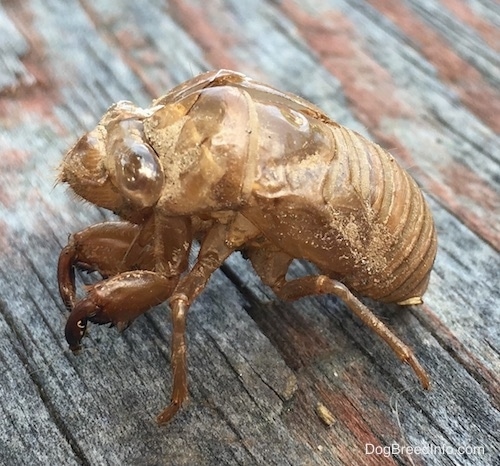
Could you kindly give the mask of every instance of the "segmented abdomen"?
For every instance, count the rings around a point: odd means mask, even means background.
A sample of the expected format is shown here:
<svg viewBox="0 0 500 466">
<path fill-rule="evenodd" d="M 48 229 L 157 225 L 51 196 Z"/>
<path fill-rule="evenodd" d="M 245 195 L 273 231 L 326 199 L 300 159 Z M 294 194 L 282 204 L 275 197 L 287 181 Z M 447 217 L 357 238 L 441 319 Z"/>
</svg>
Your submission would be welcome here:
<svg viewBox="0 0 500 466">
<path fill-rule="evenodd" d="M 420 298 L 426 290 L 430 272 L 435 258 L 437 243 L 435 228 L 431 213 L 421 191 L 411 176 L 397 164 L 393 157 L 377 145 L 348 129 L 341 126 L 332 126 L 336 149 L 335 156 L 324 185 L 325 202 L 340 221 L 340 231 L 348 244 L 355 266 L 344 278 L 345 283 L 361 294 L 381 301 L 414 304 L 421 302 Z"/>
</svg>

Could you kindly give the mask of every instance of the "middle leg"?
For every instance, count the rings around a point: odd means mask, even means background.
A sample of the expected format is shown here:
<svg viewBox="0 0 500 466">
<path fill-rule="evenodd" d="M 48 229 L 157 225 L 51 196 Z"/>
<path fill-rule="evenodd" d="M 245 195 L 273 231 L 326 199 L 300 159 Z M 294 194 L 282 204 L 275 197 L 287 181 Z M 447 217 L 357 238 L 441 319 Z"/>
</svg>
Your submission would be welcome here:
<svg viewBox="0 0 500 466">
<path fill-rule="evenodd" d="M 157 417 L 157 423 L 163 424 L 169 421 L 178 411 L 188 396 L 186 345 L 185 333 L 187 313 L 191 304 L 203 290 L 213 272 L 220 267 L 230 254 L 251 238 L 258 234 L 257 230 L 242 217 L 237 216 L 230 225 L 215 223 L 203 239 L 196 263 L 188 273 L 181 278 L 169 302 L 171 307 L 173 325 L 171 355 L 172 355 L 171 363 L 173 375 L 171 402 Z"/>
</svg>

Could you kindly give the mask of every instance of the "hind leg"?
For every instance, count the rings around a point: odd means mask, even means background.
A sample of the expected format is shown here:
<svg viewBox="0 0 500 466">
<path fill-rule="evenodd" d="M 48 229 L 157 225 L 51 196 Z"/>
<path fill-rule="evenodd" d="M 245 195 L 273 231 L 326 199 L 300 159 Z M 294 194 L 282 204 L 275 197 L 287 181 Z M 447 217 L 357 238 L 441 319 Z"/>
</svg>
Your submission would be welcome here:
<svg viewBox="0 0 500 466">
<path fill-rule="evenodd" d="M 288 281 L 285 278 L 288 268 L 292 260 L 291 256 L 270 247 L 268 250 L 262 249 L 247 252 L 249 257 L 256 271 L 265 283 L 270 286 L 280 299 L 291 301 L 310 295 L 319 294 L 332 294 L 342 299 L 353 313 L 366 325 L 387 343 L 399 358 L 413 369 L 425 389 L 429 389 L 430 383 L 429 377 L 419 362 L 411 349 L 403 342 L 368 308 L 342 283 L 325 275 L 308 276 Z"/>
</svg>

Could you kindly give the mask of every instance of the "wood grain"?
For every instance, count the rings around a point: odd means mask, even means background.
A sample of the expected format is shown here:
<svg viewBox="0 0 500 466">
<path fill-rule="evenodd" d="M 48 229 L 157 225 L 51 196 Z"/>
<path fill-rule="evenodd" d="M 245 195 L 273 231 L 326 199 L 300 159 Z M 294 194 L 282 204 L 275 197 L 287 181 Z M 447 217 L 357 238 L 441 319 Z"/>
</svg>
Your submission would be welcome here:
<svg viewBox="0 0 500 466">
<path fill-rule="evenodd" d="M 500 462 L 500 137 L 500 6 L 495 1 L 423 0 L 249 0 L 172 0 L 168 1 L 6 0 L 0 4 L 0 356 L 0 465 L 211 465 L 215 464 L 338 465 L 494 465 Z M 404 309 L 367 302 L 411 346 L 432 377 L 432 391 L 423 392 L 411 371 L 396 359 L 390 350 L 332 297 L 313 297 L 289 304 L 276 300 L 240 255 L 231 256 L 190 311 L 189 325 L 190 405 L 166 427 L 157 427 L 153 418 L 169 402 L 169 309 L 162 305 L 142 317 L 121 335 L 111 328 L 92 326 L 81 355 L 70 354 L 63 335 L 66 312 L 58 295 L 55 272 L 57 257 L 69 234 L 110 215 L 74 198 L 62 186 L 55 186 L 55 170 L 63 154 L 81 133 L 91 128 L 111 103 L 124 98 L 145 106 L 154 97 L 204 70 L 229 67 L 311 100 L 340 123 L 358 131 L 390 150 L 422 185 L 433 211 L 439 235 L 439 251 L 424 307 Z M 325 426 L 315 410 L 320 402 L 334 419 L 330 427 Z M 297 263 L 290 274 L 311 273 L 310 265 Z M 370 444 L 381 452 L 366 454 Z M 426 448 L 417 455 L 409 448 Z"/>
</svg>

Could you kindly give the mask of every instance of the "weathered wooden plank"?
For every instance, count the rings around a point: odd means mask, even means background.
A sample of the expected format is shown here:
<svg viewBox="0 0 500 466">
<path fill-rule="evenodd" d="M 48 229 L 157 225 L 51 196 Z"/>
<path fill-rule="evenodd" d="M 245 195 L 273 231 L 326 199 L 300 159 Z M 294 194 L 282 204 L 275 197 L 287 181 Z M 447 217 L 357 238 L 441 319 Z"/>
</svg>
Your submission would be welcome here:
<svg viewBox="0 0 500 466">
<path fill-rule="evenodd" d="M 388 2 L 330 1 L 212 1 L 181 0 L 119 3 L 33 0 L 0 6 L 0 244 L 0 375 L 0 464 L 496 464 L 500 450 L 499 325 L 499 209 L 498 111 L 498 31 L 499 5 L 483 0 L 466 5 L 475 15 L 465 15 L 456 0 Z M 80 356 L 70 354 L 63 337 L 65 315 L 55 279 L 56 258 L 69 233 L 104 219 L 106 214 L 78 202 L 59 187 L 53 190 L 54 170 L 63 153 L 81 132 L 91 127 L 111 102 L 126 98 L 147 106 L 150 99 L 201 70 L 230 66 L 314 101 L 339 121 L 378 140 L 403 161 L 428 193 L 436 219 L 441 245 L 424 309 L 403 310 L 370 303 L 415 350 L 433 378 L 433 391 L 423 393 L 411 372 L 337 300 L 326 297 L 305 299 L 291 304 L 278 302 L 237 254 L 212 279 L 207 290 L 193 306 L 189 320 L 190 406 L 167 426 L 158 429 L 153 418 L 169 399 L 169 313 L 164 305 L 140 318 L 125 333 L 93 326 Z M 319 401 L 333 414 L 334 424 L 327 429 L 314 412 Z M 386 448 L 394 443 L 407 451 L 367 454 L 367 444 Z M 436 447 L 432 452 L 411 455 L 406 447 Z M 484 451 L 457 454 L 459 447 L 482 447 Z M 311 268 L 297 263 L 291 274 L 310 272 Z"/>
</svg>

